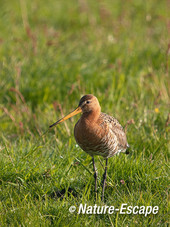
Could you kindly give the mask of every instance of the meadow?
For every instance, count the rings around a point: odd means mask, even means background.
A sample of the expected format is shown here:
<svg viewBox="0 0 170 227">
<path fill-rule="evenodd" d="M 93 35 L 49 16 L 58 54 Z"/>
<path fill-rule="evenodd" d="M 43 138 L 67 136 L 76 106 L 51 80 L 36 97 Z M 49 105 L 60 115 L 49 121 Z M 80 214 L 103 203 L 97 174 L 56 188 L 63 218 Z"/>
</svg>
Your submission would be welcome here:
<svg viewBox="0 0 170 227">
<path fill-rule="evenodd" d="M 0 20 L 0 226 L 7 226 L 129 226 L 168 226 L 169 149 L 168 145 L 170 115 L 169 110 L 169 65 L 170 43 L 168 43 L 168 29 L 169 23 L 168 14 L 169 2 L 165 0 L 133 0 L 129 1 L 117 0 L 103 0 L 97 1 L 81 0 L 64 1 L 60 0 L 42 1 L 15 0 L 1 1 Z M 98 187 L 98 198 L 95 202 L 93 169 L 91 157 L 81 150 L 76 144 L 73 133 L 74 125 L 80 116 L 76 116 L 50 130 L 49 125 L 76 108 L 80 98 L 85 94 L 94 94 L 99 100 L 103 112 L 116 117 L 125 128 L 130 149 L 128 155 L 122 154 L 110 158 L 108 164 L 108 175 L 104 202 L 101 201 L 101 186 Z M 158 206 L 159 210 L 157 214 L 142 215 L 113 213 L 114 214 L 86 214 L 70 213 L 69 208 L 74 205 L 78 208 L 80 204 L 87 204 L 87 206 L 102 205 L 114 206 L 118 208 L 124 203 L 133 206 Z M 104 160 L 100 157 L 95 157 L 98 173 L 98 183 L 102 180 Z"/>
</svg>

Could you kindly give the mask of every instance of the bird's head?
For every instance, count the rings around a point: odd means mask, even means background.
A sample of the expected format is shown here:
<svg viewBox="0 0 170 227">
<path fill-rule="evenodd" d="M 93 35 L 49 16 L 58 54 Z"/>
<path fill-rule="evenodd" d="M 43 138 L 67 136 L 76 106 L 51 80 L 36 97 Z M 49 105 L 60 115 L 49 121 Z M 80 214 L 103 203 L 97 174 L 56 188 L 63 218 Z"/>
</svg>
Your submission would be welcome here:
<svg viewBox="0 0 170 227">
<path fill-rule="evenodd" d="M 91 94 L 87 94 L 89 95 L 85 95 L 80 99 L 78 107 L 73 111 L 69 114 L 64 117 L 56 122 L 50 126 L 50 128 L 70 118 L 73 116 L 78 114 L 79 113 L 84 113 L 82 114 L 86 113 L 95 112 L 95 111 L 100 112 L 100 105 L 97 98 L 93 95 Z"/>
<path fill-rule="evenodd" d="M 83 96 L 80 100 L 78 108 L 82 108 L 81 109 L 83 113 L 87 113 L 95 111 L 100 109 L 100 105 L 97 98 L 93 95 L 92 94 L 88 94 L 88 95 Z"/>
</svg>

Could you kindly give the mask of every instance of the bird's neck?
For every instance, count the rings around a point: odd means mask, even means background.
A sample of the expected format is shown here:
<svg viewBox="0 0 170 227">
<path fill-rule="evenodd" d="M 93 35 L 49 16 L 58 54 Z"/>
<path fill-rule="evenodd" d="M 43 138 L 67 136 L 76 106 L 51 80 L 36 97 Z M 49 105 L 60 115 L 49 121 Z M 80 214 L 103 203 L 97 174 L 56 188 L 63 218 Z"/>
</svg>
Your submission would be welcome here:
<svg viewBox="0 0 170 227">
<path fill-rule="evenodd" d="M 100 109 L 96 109 L 98 110 L 83 113 L 82 116 L 82 120 L 87 122 L 91 124 L 95 123 L 98 119 L 100 115 L 101 111 Z"/>
</svg>

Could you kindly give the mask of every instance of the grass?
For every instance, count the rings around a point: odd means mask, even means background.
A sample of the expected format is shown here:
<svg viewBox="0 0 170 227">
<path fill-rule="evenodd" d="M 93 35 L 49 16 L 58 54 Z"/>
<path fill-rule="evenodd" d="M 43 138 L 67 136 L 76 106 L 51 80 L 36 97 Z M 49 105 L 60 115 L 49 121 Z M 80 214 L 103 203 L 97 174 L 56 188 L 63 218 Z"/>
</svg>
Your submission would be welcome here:
<svg viewBox="0 0 170 227">
<path fill-rule="evenodd" d="M 1 226 L 124 226 L 168 226 L 168 164 L 169 152 L 168 148 L 169 116 L 168 107 L 169 103 L 168 82 L 169 65 L 168 26 L 168 1 L 151 0 L 147 1 L 136 0 L 128 1 L 110 0 L 96 1 L 74 0 L 70 1 L 52 0 L 48 2 L 44 0 L 29 1 L 23 0 L 1 1 L 0 20 L 0 69 L 0 126 L 1 130 L 0 143 L 0 222 Z M 76 145 L 73 134 L 73 126 L 79 116 L 73 118 L 51 130 L 42 136 L 52 123 L 75 108 L 81 96 L 88 93 L 92 93 L 98 97 L 103 111 L 117 118 L 124 127 L 127 123 L 127 138 L 131 148 L 129 156 L 122 154 L 109 159 L 107 185 L 105 197 L 105 204 L 119 208 L 123 202 L 133 206 L 159 206 L 158 214 L 143 215 L 113 214 L 94 215 L 70 213 L 68 208 L 74 205 L 78 207 L 81 203 L 94 206 L 94 183 L 91 158 Z M 103 159 L 96 157 L 96 163 L 100 182 L 102 177 L 103 169 L 102 165 Z M 101 190 L 99 186 L 97 205 L 103 205 L 100 198 Z"/>
</svg>

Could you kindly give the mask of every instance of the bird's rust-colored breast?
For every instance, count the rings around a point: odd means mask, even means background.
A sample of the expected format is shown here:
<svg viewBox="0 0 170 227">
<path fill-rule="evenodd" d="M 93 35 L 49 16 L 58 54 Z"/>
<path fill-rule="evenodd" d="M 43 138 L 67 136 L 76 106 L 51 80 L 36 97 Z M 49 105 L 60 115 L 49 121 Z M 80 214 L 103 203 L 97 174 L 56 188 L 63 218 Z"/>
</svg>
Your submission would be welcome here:
<svg viewBox="0 0 170 227">
<path fill-rule="evenodd" d="M 76 124 L 74 129 L 74 133 L 76 141 L 83 150 L 92 156 L 95 155 L 100 155 L 106 158 L 108 157 L 112 157 L 114 154 L 125 151 L 127 147 L 127 139 L 122 127 L 116 119 L 106 114 L 102 113 L 101 112 L 97 120 L 90 121 L 86 118 L 82 116 Z"/>
</svg>

